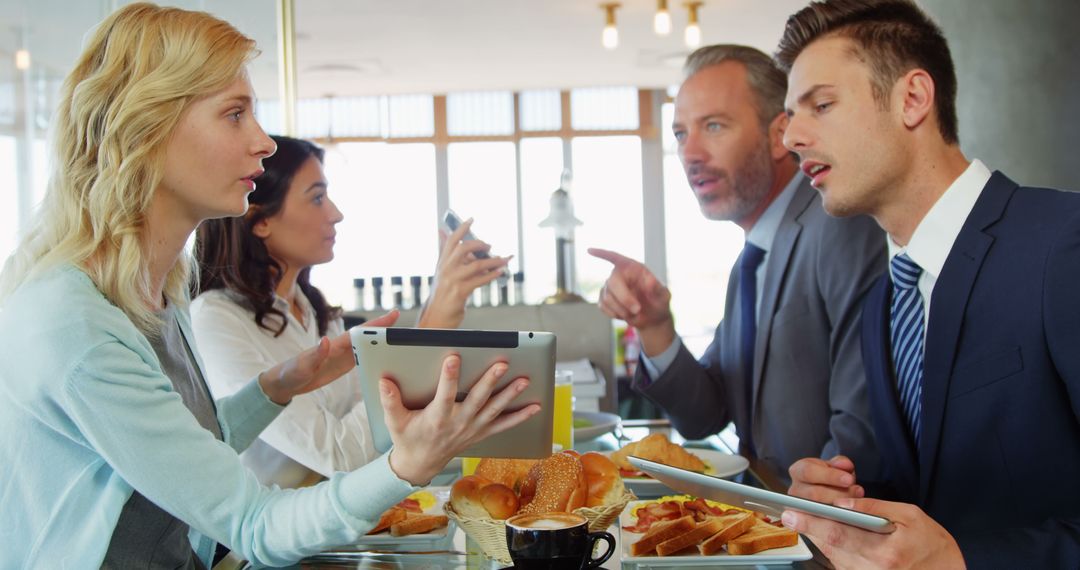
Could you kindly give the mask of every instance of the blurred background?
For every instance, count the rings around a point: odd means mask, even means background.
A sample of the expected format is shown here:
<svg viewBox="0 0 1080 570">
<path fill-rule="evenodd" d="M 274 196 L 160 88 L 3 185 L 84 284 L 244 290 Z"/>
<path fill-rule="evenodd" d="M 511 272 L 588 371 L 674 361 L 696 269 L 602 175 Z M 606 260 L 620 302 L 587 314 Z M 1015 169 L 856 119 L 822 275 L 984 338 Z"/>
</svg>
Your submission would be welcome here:
<svg viewBox="0 0 1080 570">
<path fill-rule="evenodd" d="M 552 229 L 540 227 L 564 169 L 572 171 L 571 197 L 579 220 L 575 243 L 579 294 L 594 302 L 610 267 L 584 254 L 585 247 L 607 247 L 643 261 L 671 286 L 678 329 L 693 352 L 702 352 L 722 314 L 727 274 L 742 246 L 742 232 L 732 224 L 705 221 L 689 191 L 670 133 L 672 102 L 685 56 L 697 45 L 741 42 L 772 53 L 788 16 L 807 3 L 801 0 L 707 0 L 700 2 L 625 0 L 614 6 L 583 0 L 194 0 L 162 3 L 208 11 L 230 22 L 257 41 L 263 51 L 249 68 L 259 99 L 257 114 L 266 131 L 314 139 L 326 147 L 330 195 L 344 213 L 333 262 L 315 269 L 313 280 L 334 303 L 357 310 L 353 278 L 430 276 L 438 255 L 438 219 L 446 206 L 476 220 L 473 231 L 500 255 L 514 254 L 510 271 L 524 273 L 524 302 L 537 303 L 555 291 L 555 241 Z M 1026 184 L 1080 188 L 1080 175 L 1070 162 L 1079 142 L 1080 44 L 1071 29 L 1080 18 L 1080 2 L 1069 0 L 927 0 L 920 3 L 944 26 L 958 69 L 962 145 L 966 153 Z M 6 257 L 45 191 L 50 166 L 46 140 L 61 81 L 73 64 L 89 29 L 126 1 L 0 0 L 0 259 Z"/>
</svg>

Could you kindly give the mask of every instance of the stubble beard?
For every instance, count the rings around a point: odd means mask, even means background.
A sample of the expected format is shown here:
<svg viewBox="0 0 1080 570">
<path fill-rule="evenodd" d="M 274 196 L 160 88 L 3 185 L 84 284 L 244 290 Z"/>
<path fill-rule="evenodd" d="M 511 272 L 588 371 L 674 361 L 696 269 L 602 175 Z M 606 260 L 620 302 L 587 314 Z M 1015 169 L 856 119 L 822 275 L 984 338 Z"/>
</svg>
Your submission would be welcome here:
<svg viewBox="0 0 1080 570">
<path fill-rule="evenodd" d="M 731 187 L 730 195 L 711 201 L 699 201 L 699 205 L 706 218 L 715 221 L 731 221 L 738 222 L 752 214 L 769 194 L 773 181 L 772 162 L 766 138 L 747 158 L 731 176 L 727 170 L 710 171 L 711 175 L 729 182 Z M 727 202 L 721 208 L 709 208 L 716 201 Z"/>
</svg>

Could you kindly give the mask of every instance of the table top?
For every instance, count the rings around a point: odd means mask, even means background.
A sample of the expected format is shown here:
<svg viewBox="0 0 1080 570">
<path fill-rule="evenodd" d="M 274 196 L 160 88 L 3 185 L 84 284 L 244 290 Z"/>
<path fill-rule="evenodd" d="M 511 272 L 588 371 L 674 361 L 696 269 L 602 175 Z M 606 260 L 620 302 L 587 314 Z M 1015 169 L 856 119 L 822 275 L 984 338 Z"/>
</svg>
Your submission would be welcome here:
<svg viewBox="0 0 1080 570">
<path fill-rule="evenodd" d="M 439 570 L 460 569 L 487 570 L 502 568 L 504 565 L 486 558 L 461 528 L 455 527 L 454 532 L 439 541 L 422 545 L 423 550 L 389 551 L 371 549 L 339 548 L 303 560 L 293 568 L 314 569 L 419 569 Z M 688 448 L 713 449 L 734 454 L 732 439 L 715 436 L 700 441 L 684 441 L 666 420 L 623 420 L 621 427 L 614 432 L 575 446 L 580 451 L 601 451 L 618 449 L 625 442 L 640 439 L 651 433 L 664 433 L 672 439 Z M 734 479 L 740 482 L 773 490 L 786 491 L 782 479 L 767 466 L 751 459 L 749 469 Z M 754 566 L 729 568 L 782 568 L 787 567 L 812 570 L 831 568 L 829 563 L 814 546 L 807 541 L 814 555 L 813 559 L 788 566 Z M 620 558 L 621 549 L 617 544 L 616 553 L 601 567 L 607 569 L 660 568 L 686 568 L 676 565 L 623 563 Z M 432 481 L 432 485 L 449 485 L 460 476 L 460 461 L 455 460 L 438 476 Z M 250 567 L 242 561 L 227 559 L 216 566 L 214 570 L 245 570 Z M 615 525 L 608 530 L 619 540 L 619 530 Z"/>
</svg>

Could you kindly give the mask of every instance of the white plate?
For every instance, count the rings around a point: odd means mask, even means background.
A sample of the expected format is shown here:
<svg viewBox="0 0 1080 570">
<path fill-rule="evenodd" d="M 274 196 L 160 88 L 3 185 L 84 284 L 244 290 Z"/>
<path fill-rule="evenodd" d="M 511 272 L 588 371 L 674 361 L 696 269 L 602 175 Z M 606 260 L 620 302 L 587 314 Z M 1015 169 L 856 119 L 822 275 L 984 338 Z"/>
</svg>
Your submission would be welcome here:
<svg viewBox="0 0 1080 570">
<path fill-rule="evenodd" d="M 453 529 L 454 522 L 450 520 L 447 525 L 427 533 L 409 535 L 393 538 L 388 529 L 374 535 L 365 535 L 356 544 L 360 546 L 381 546 L 423 543 L 428 542 L 436 542 L 445 538 Z M 424 514 L 435 515 L 444 515 L 443 506 L 449 499 L 450 487 L 446 486 L 435 486 L 422 489 L 433 494 L 436 500 L 435 504 L 424 511 Z"/>
<path fill-rule="evenodd" d="M 590 426 L 581 428 L 574 428 L 574 439 L 575 443 L 588 441 L 612 431 L 620 424 L 621 420 L 620 416 L 611 413 L 597 412 L 575 411 L 573 414 L 573 420 L 586 420 L 592 423 Z"/>
<path fill-rule="evenodd" d="M 745 457 L 726 453 L 716 450 L 693 448 L 687 448 L 687 451 L 699 457 L 711 468 L 706 474 L 724 478 L 732 477 L 746 470 L 750 464 Z M 623 477 L 624 485 L 640 498 L 655 497 L 677 493 L 665 484 L 650 477 Z"/>
<path fill-rule="evenodd" d="M 805 543 L 802 536 L 798 536 L 798 545 L 768 550 L 752 555 L 730 555 L 725 552 L 708 556 L 686 554 L 662 557 L 654 556 L 641 556 L 635 557 L 630 554 L 630 545 L 640 539 L 642 534 L 627 531 L 623 528 L 634 525 L 636 517 L 631 514 L 636 506 L 651 501 L 635 501 L 628 504 L 620 516 L 620 534 L 619 543 L 621 550 L 621 563 L 634 563 L 638 567 L 702 566 L 757 565 L 788 564 L 792 562 L 810 560 L 813 555 Z"/>
</svg>

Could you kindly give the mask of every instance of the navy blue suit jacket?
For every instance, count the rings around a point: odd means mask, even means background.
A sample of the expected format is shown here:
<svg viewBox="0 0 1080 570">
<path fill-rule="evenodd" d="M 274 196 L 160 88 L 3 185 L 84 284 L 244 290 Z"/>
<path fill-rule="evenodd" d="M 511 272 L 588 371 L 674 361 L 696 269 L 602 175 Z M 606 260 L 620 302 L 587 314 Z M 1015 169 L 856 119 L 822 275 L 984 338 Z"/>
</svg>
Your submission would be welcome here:
<svg viewBox="0 0 1080 570">
<path fill-rule="evenodd" d="M 956 538 L 970 568 L 1080 568 L 1080 193 L 1020 187 L 997 171 L 987 183 L 950 251 L 932 294 L 924 360 L 921 442 L 916 450 L 899 408 L 888 333 L 891 283 L 886 273 L 869 292 L 863 314 L 863 350 L 873 422 L 889 489 L 882 497 L 917 504 Z"/>
</svg>

